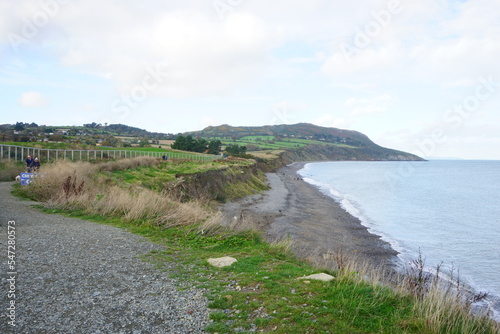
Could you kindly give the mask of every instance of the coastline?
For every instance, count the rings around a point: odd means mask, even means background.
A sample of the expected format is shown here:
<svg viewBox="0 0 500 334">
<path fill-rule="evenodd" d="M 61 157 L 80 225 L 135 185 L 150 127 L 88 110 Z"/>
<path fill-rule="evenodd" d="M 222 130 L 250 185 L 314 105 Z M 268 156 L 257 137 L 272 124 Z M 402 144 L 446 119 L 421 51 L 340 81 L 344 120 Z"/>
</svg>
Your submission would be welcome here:
<svg viewBox="0 0 500 334">
<path fill-rule="evenodd" d="M 241 225 L 253 225 L 260 231 L 264 231 L 267 241 L 274 242 L 288 239 L 292 240 L 291 251 L 300 258 L 306 259 L 316 265 L 334 270 L 337 265 L 336 260 L 341 252 L 343 259 L 355 259 L 355 263 L 362 263 L 373 268 L 379 268 L 394 269 L 400 261 L 395 250 L 379 236 L 370 233 L 360 220 L 347 212 L 332 198 L 321 193 L 319 189 L 302 180 L 298 172 L 308 162 L 296 162 L 279 169 L 276 173 L 267 173 L 268 183 L 271 189 L 260 195 L 256 195 L 245 198 L 237 202 L 226 203 L 222 208 L 223 216 L 223 224 Z"/>
</svg>

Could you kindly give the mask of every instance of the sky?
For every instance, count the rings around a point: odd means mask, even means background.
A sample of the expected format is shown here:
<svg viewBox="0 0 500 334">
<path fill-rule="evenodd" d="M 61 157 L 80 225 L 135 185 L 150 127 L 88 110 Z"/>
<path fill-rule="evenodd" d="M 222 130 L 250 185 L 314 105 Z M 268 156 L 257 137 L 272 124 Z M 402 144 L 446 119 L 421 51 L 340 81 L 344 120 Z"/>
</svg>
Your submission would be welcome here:
<svg viewBox="0 0 500 334">
<path fill-rule="evenodd" d="M 104 124 L 120 123 L 156 132 L 176 133 L 197 130 L 213 125 L 251 126 L 306 123 L 360 131 L 380 145 L 413 153 L 423 157 L 452 157 L 468 159 L 500 159 L 500 0 L 361 0 L 351 1 L 329 0 L 143 0 L 0 0 L 0 124 L 22 122 L 50 125 L 81 125 L 93 122 Z"/>
</svg>

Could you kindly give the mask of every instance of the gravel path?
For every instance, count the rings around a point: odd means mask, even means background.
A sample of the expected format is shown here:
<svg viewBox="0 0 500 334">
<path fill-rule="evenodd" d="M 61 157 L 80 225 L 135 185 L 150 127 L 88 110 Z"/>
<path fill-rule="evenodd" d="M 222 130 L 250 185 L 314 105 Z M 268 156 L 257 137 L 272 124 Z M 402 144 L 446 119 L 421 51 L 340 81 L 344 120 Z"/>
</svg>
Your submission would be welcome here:
<svg viewBox="0 0 500 334">
<path fill-rule="evenodd" d="M 209 322 L 207 304 L 202 291 L 190 288 L 178 292 L 179 283 L 168 277 L 170 273 L 154 269 L 152 264 L 142 261 L 139 256 L 161 248 L 144 238 L 113 227 L 61 216 L 45 214 L 30 206 L 33 202 L 23 201 L 10 195 L 11 183 L 0 183 L 0 220 L 1 290 L 0 333 L 138 333 L 202 333 Z M 15 221 L 15 274 L 11 275 L 8 266 L 8 242 L 7 234 L 9 221 Z M 15 327 L 9 326 L 8 308 L 15 300 Z M 8 294 L 15 287 L 15 297 Z M 171 264 L 167 270 L 175 270 Z M 9 280 L 13 276 L 15 283 Z"/>
</svg>

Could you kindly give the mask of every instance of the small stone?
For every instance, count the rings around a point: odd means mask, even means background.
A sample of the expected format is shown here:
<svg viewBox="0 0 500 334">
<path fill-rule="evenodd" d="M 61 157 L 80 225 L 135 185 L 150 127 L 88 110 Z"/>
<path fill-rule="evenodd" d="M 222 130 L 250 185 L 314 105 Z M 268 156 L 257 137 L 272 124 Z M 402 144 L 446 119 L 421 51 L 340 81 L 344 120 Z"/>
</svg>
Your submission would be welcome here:
<svg viewBox="0 0 500 334">
<path fill-rule="evenodd" d="M 215 258 L 210 258 L 206 261 L 213 266 L 218 267 L 223 267 L 230 266 L 234 263 L 238 261 L 237 260 L 231 257 L 225 256 L 227 257 Z"/>
<path fill-rule="evenodd" d="M 325 281 L 330 281 L 334 279 L 334 277 L 325 273 L 318 273 L 320 274 L 315 274 L 303 277 L 297 278 L 301 280 L 305 279 Z"/>
</svg>

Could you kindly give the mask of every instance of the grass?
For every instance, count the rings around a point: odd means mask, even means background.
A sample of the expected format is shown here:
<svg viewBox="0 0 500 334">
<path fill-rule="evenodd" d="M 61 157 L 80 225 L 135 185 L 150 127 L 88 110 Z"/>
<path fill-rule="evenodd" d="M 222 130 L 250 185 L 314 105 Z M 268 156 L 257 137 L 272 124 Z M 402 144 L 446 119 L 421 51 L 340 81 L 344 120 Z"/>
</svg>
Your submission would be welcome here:
<svg viewBox="0 0 500 334">
<path fill-rule="evenodd" d="M 311 140 L 307 139 L 287 138 L 279 140 L 274 136 L 247 136 L 237 139 L 232 139 L 215 137 L 209 139 L 218 139 L 222 141 L 223 145 L 254 145 L 258 146 L 262 150 L 282 150 L 300 148 L 304 147 L 308 145 L 334 146 L 348 148 L 356 148 L 355 146 L 339 143 L 328 143 L 321 141 Z"/>
<path fill-rule="evenodd" d="M 196 203 L 181 203 L 164 194 L 142 187 L 136 187 L 115 181 L 107 176 L 110 172 L 160 165 L 160 160 L 152 158 L 143 157 L 124 160 L 94 164 L 83 162 L 76 163 L 64 161 L 44 166 L 42 177 L 34 178 L 32 183 L 27 187 L 22 187 L 17 190 L 19 194 L 46 203 L 47 207 L 57 209 L 64 208 L 84 212 L 90 215 L 100 215 L 113 218 L 120 217 L 124 222 L 141 221 L 148 221 L 153 224 L 165 226 L 171 226 L 179 224 L 192 224 L 204 219 L 209 215 L 209 211 Z"/>
<path fill-rule="evenodd" d="M 85 145 L 85 144 L 63 143 L 59 143 L 39 142 L 1 142 L 0 144 L 6 145 L 17 146 L 31 147 L 35 148 L 48 149 L 89 149 L 95 148 L 95 146 Z"/>
<path fill-rule="evenodd" d="M 158 192 L 162 192 L 168 184 L 176 181 L 179 175 L 201 173 L 214 170 L 224 170 L 234 166 L 246 166 L 255 163 L 251 160 L 230 158 L 225 160 L 204 161 L 178 160 L 172 159 L 150 166 L 144 166 L 136 168 L 131 168 L 120 170 L 114 170 L 105 175 L 116 182 L 124 182 L 130 184 L 147 188 Z"/>
<path fill-rule="evenodd" d="M 3 162 L 0 162 L 0 182 L 10 181 L 14 181 L 16 176 L 17 176 L 22 172 L 24 172 L 26 168 L 24 162 L 5 161 L 1 161 Z"/>
<path fill-rule="evenodd" d="M 117 181 L 122 180 L 127 183 L 145 187 L 160 192 L 164 189 L 164 184 L 176 180 L 176 175 L 181 174 L 189 174 L 209 171 L 210 170 L 216 170 L 228 168 L 228 165 L 217 161 L 200 163 L 198 162 L 184 160 L 176 161 L 171 159 L 156 166 L 147 166 L 131 169 L 109 172 L 109 177 Z"/>
<path fill-rule="evenodd" d="M 356 148 L 355 146 L 339 143 L 326 143 L 322 141 L 312 140 L 308 139 L 304 139 L 288 138 L 280 140 L 273 136 L 247 136 L 234 140 L 230 140 L 222 138 L 217 138 L 221 140 L 224 145 L 257 145 L 260 149 L 267 150 L 278 150 L 298 148 L 304 147 L 308 145 L 312 145 L 333 146 L 349 148 Z"/>
<path fill-rule="evenodd" d="M 2 142 L 3 145 L 20 146 L 33 148 L 48 149 L 71 150 L 91 150 L 114 151 L 134 151 L 143 152 L 172 153 L 185 153 L 195 155 L 204 155 L 201 153 L 182 151 L 170 149 L 170 145 L 162 144 L 159 145 L 155 144 L 151 144 L 151 146 L 141 147 L 106 147 L 76 143 L 64 143 L 42 142 Z"/>
<path fill-rule="evenodd" d="M 366 279 L 369 274 L 339 260 L 339 270 L 330 271 L 314 267 L 290 253 L 288 241 L 275 244 L 263 242 L 260 234 L 252 229 L 251 220 L 244 229 L 234 230 L 220 225 L 219 216 L 208 203 L 198 202 L 180 203 L 144 186 L 148 178 L 160 177 L 161 173 L 205 170 L 214 166 L 183 162 L 169 165 L 154 159 L 123 159 L 115 163 L 87 164 L 59 163 L 44 169 L 45 176 L 28 187 L 16 187 L 15 193 L 42 201 L 44 212 L 64 214 L 120 227 L 144 236 L 164 246 L 164 251 L 154 251 L 146 257 L 162 271 L 168 262 L 176 264 L 178 269 L 175 273 L 165 272 L 181 281 L 206 290 L 212 322 L 206 330 L 211 333 L 258 332 L 291 333 L 498 333 L 498 328 L 487 319 L 471 317 L 466 310 L 436 292 L 429 293 L 423 298 L 418 298 L 407 290 L 400 291 L 377 283 L 378 279 Z M 239 261 L 227 268 L 216 268 L 209 265 L 206 259 L 231 255 Z M 298 277 L 325 271 L 336 277 L 332 282 L 296 280 Z M 145 175 L 147 171 L 156 171 L 154 175 Z"/>
</svg>

